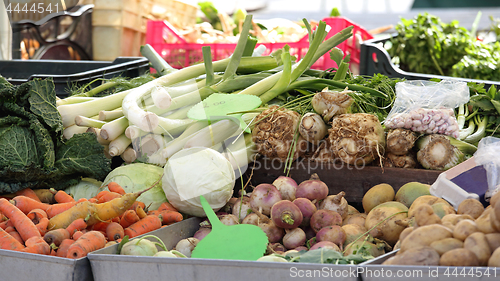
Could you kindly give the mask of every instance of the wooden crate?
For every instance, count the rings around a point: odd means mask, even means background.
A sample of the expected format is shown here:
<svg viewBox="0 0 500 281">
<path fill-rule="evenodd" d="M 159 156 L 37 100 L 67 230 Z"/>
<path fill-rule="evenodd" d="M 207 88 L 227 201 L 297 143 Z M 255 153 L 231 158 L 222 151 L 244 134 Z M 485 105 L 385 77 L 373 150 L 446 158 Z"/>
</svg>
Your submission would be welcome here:
<svg viewBox="0 0 500 281">
<path fill-rule="evenodd" d="M 403 184 L 414 181 L 429 184 L 434 183 L 438 176 L 443 171 L 419 169 L 387 168 L 383 168 L 376 166 L 355 167 L 338 164 L 324 164 L 312 161 L 295 161 L 292 165 L 289 176 L 299 183 L 310 178 L 311 174 L 317 173 L 320 179 L 328 185 L 331 194 L 336 194 L 343 190 L 346 194 L 345 198 L 350 204 L 361 203 L 364 195 L 368 190 L 375 185 L 382 183 L 390 184 L 397 191 Z M 284 170 L 284 164 L 278 161 L 272 161 L 266 158 L 260 158 L 255 163 L 255 167 L 252 174 L 251 168 L 253 164 L 250 164 L 243 178 L 245 183 L 250 176 L 250 183 L 255 186 L 261 183 L 271 183 L 281 175 L 285 175 Z M 240 184 L 234 186 L 236 193 L 240 188 Z M 251 191 L 251 187 L 246 190 Z"/>
</svg>

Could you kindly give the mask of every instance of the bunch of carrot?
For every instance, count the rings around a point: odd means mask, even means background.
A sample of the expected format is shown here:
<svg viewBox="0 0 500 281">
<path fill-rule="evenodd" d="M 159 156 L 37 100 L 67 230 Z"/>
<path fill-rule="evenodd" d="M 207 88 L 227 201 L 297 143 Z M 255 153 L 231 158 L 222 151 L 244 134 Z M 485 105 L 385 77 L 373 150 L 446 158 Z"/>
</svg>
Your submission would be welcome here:
<svg viewBox="0 0 500 281">
<path fill-rule="evenodd" d="M 110 182 L 107 186 L 109 190 L 104 190 L 98 193 L 95 197 L 76 201 L 68 194 L 62 190 L 53 192 L 56 203 L 52 204 L 43 203 L 34 191 L 30 189 L 25 189 L 10 200 L 0 197 L 0 249 L 12 250 L 70 258 L 80 258 L 85 256 L 90 252 L 118 242 L 126 235 L 132 238 L 182 220 L 183 216 L 169 203 L 165 202 L 156 210 L 147 210 L 144 203 L 136 200 L 139 195 L 148 190 L 134 193 L 126 193 L 123 188 L 114 182 Z"/>
</svg>

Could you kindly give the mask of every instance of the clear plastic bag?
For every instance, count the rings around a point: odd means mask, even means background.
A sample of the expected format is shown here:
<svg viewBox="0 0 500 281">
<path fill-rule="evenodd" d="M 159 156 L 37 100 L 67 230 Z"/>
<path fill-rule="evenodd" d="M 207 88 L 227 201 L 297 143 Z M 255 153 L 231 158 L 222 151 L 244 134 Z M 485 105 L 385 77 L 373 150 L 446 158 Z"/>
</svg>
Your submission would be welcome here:
<svg viewBox="0 0 500 281">
<path fill-rule="evenodd" d="M 488 190 L 485 195 L 485 198 L 488 202 L 490 197 L 500 190 L 500 157 L 498 157 L 500 154 L 500 139 L 493 137 L 485 137 L 480 140 L 477 151 L 475 152 L 474 157 L 476 163 L 483 166 L 487 173 Z"/>
<path fill-rule="evenodd" d="M 458 138 L 459 127 L 454 112 L 454 108 L 469 101 L 469 89 L 466 83 L 457 81 L 445 80 L 437 82 L 422 80 L 400 82 L 396 84 L 396 100 L 384 123 L 387 128 L 406 128 L 418 133 L 433 134 L 443 134 Z"/>
</svg>

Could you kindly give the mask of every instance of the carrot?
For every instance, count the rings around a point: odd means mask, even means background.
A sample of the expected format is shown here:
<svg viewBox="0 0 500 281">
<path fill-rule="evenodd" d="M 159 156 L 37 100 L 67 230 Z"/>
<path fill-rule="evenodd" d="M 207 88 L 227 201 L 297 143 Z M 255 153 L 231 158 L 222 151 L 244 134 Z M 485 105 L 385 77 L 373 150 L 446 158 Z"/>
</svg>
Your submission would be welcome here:
<svg viewBox="0 0 500 281">
<path fill-rule="evenodd" d="M 146 209 L 145 203 L 144 203 L 140 201 L 135 201 L 129 209 L 132 210 L 136 210 L 136 209 L 138 205 L 142 207 L 144 209 Z"/>
<path fill-rule="evenodd" d="M 109 190 L 109 191 L 119 193 L 121 195 L 122 195 L 126 194 L 125 190 L 119 184 L 115 182 L 109 182 L 107 186 Z"/>
<path fill-rule="evenodd" d="M 150 210 L 152 211 L 148 211 L 147 214 L 149 215 L 153 215 L 157 216 L 162 212 L 158 210 Z"/>
<path fill-rule="evenodd" d="M 54 198 L 57 203 L 64 203 L 71 202 L 75 202 L 75 199 L 70 195 L 63 190 L 59 190 L 55 193 Z"/>
<path fill-rule="evenodd" d="M 41 242 L 33 245 L 20 250 L 22 252 L 26 252 L 30 253 L 39 254 L 49 255 L 51 250 L 51 249 L 50 245 L 45 242 Z"/>
<path fill-rule="evenodd" d="M 149 215 L 128 227 L 124 229 L 124 234 L 129 236 L 129 238 L 132 238 L 143 234 L 157 229 L 161 228 L 162 224 L 161 219 L 158 217 Z"/>
<path fill-rule="evenodd" d="M 46 211 L 49 218 L 55 217 L 57 215 L 63 212 L 68 210 L 77 204 L 77 203 L 73 201 L 73 202 L 60 203 L 51 205 L 49 207 Z"/>
<path fill-rule="evenodd" d="M 24 195 L 19 195 L 10 200 L 10 202 L 24 213 L 27 214 L 32 210 L 35 209 L 41 209 L 45 211 L 47 210 L 47 209 L 50 205 L 35 200 L 29 197 L 23 196 Z"/>
<path fill-rule="evenodd" d="M 79 203 L 84 201 L 88 201 L 88 199 L 86 198 L 81 198 L 77 200 L 76 203 Z"/>
<path fill-rule="evenodd" d="M 120 216 L 117 216 L 112 219 L 110 220 L 113 222 L 120 223 L 120 218 L 121 220 Z"/>
<path fill-rule="evenodd" d="M 118 223 L 114 222 L 112 222 L 107 226 L 106 231 L 106 235 L 109 241 L 115 241 L 124 237 L 124 230 L 122 226 Z"/>
<path fill-rule="evenodd" d="M 102 221 L 104 222 L 99 222 L 91 226 L 90 226 L 89 230 L 101 231 L 105 232 L 108 225 L 109 225 L 111 221 Z"/>
<path fill-rule="evenodd" d="M 24 245 L 13 237 L 3 229 L 0 229 L 0 249 L 11 250 L 20 250 L 24 248 Z"/>
<path fill-rule="evenodd" d="M 87 200 L 92 203 L 97 203 L 98 201 L 98 199 L 94 197 Z"/>
<path fill-rule="evenodd" d="M 143 208 L 139 205 L 138 205 L 135 210 L 140 219 L 141 219 L 145 218 L 148 214 L 147 215 Z"/>
<path fill-rule="evenodd" d="M 150 187 L 142 191 L 131 193 L 127 193 L 119 198 L 114 199 L 105 203 L 95 204 L 88 201 L 81 202 L 69 209 L 51 218 L 49 224 L 49 229 L 65 228 L 73 221 L 78 218 L 87 218 L 87 224 L 92 225 L 100 221 L 107 221 L 117 216 L 121 216 L 134 202 L 142 193 L 147 191 L 155 186 L 161 179 L 161 176 L 158 181 Z"/>
<path fill-rule="evenodd" d="M 105 236 L 101 233 L 97 231 L 89 231 L 83 235 L 71 245 L 69 246 L 66 258 L 78 259 L 87 256 L 87 254 L 93 251 L 103 248 L 107 242 Z"/>
<path fill-rule="evenodd" d="M 178 211 L 175 207 L 168 202 L 164 202 L 156 209 L 159 211 L 169 210 L 174 211 Z"/>
<path fill-rule="evenodd" d="M 41 236 L 44 236 L 47 232 L 48 231 L 47 226 L 48 228 L 49 219 L 45 217 L 40 220 L 38 224 L 35 225 L 37 228 Z"/>
<path fill-rule="evenodd" d="M 30 247 L 38 243 L 45 242 L 45 241 L 42 237 L 38 237 L 34 236 L 35 237 L 32 237 L 25 241 L 25 245 L 26 247 Z"/>
<path fill-rule="evenodd" d="M 39 223 L 42 218 L 46 218 L 48 217 L 46 212 L 44 210 L 40 209 L 32 209 L 27 215 L 27 217 L 31 220 L 32 220 L 35 225 Z"/>
<path fill-rule="evenodd" d="M 57 250 L 57 254 L 55 254 L 59 257 L 62 257 L 66 258 L 69 246 L 73 244 L 76 241 L 72 239 L 64 239 L 59 246 L 59 247 Z"/>
<path fill-rule="evenodd" d="M 162 224 L 170 224 L 182 221 L 183 219 L 183 215 L 177 211 L 163 210 L 158 217 L 162 220 Z"/>
<path fill-rule="evenodd" d="M 85 233 L 83 232 L 84 230 L 80 231 L 76 231 L 74 234 L 73 232 L 72 239 L 76 241 L 79 238 Z"/>
<path fill-rule="evenodd" d="M 8 233 L 18 241 L 21 243 L 25 243 L 24 242 L 19 233 L 14 229 L 10 231 L 5 230 L 8 232 L 6 233 Z"/>
<path fill-rule="evenodd" d="M 54 194 L 49 190 L 51 189 L 33 189 L 34 192 L 42 203 L 51 204 L 57 203 L 56 202 L 54 198 Z"/>
<path fill-rule="evenodd" d="M 65 229 L 61 228 L 60 229 L 56 229 L 48 231 L 44 236 L 43 238 L 49 245 L 53 243 L 57 246 L 59 246 L 61 242 L 65 239 L 69 239 L 71 236 L 69 232 Z"/>
<path fill-rule="evenodd" d="M 8 232 L 16 231 L 17 230 L 13 227 L 15 226 L 9 226 L 5 228 L 5 231 Z"/>
<path fill-rule="evenodd" d="M 85 220 L 83 218 L 79 218 L 75 220 L 74 220 L 66 229 L 71 236 L 74 232 L 87 228 L 87 224 Z"/>
<path fill-rule="evenodd" d="M 126 228 L 131 225 L 139 221 L 140 219 L 134 210 L 127 210 L 122 216 L 120 221 L 120 225 L 124 228 Z"/>
<path fill-rule="evenodd" d="M 8 201 L 5 199 L 0 199 L 0 212 L 4 213 L 12 222 L 14 226 L 19 233 L 23 239 L 25 241 L 33 236 L 40 236 L 40 234 L 34 223 L 20 210 Z"/>
<path fill-rule="evenodd" d="M 7 220 L 0 223 L 0 229 L 1 227 L 4 231 L 7 227 L 12 226 L 13 226 L 13 225 L 11 220 Z"/>
<path fill-rule="evenodd" d="M 41 202 L 41 201 L 37 195 L 34 191 L 34 190 L 30 188 L 26 188 L 21 190 L 20 190 L 14 193 L 16 196 L 21 195 L 31 198 L 39 202 Z"/>
<path fill-rule="evenodd" d="M 105 196 L 109 193 L 111 192 L 108 190 L 103 190 L 99 192 L 95 197 L 95 198 L 99 200 L 101 197 Z"/>
<path fill-rule="evenodd" d="M 118 198 L 122 197 L 122 195 L 118 193 L 114 192 L 109 192 L 99 197 L 98 198 L 98 203 L 103 203 L 108 202 L 116 198 Z"/>
</svg>

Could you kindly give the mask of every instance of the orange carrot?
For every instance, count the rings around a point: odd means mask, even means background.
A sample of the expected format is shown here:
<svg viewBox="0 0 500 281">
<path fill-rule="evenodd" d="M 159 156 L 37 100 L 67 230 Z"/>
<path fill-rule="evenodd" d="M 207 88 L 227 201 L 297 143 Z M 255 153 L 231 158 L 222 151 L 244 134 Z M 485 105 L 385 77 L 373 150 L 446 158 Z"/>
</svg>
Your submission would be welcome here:
<svg viewBox="0 0 500 281">
<path fill-rule="evenodd" d="M 35 237 L 32 237 L 25 241 L 25 245 L 26 247 L 30 247 L 38 243 L 45 242 L 45 241 L 42 237 L 38 237 L 34 236 Z"/>
<path fill-rule="evenodd" d="M 170 224 L 182 221 L 183 219 L 183 215 L 180 213 L 176 211 L 165 210 L 160 213 L 159 217 L 162 221 L 162 224 Z"/>
<path fill-rule="evenodd" d="M 68 202 L 66 203 L 61 203 L 50 205 L 48 209 L 46 211 L 49 218 L 52 218 L 57 215 L 71 208 L 77 204 L 76 202 Z"/>
<path fill-rule="evenodd" d="M 103 190 L 99 192 L 95 197 L 95 198 L 99 200 L 100 197 L 104 196 L 110 192 L 109 190 Z"/>
<path fill-rule="evenodd" d="M 140 219 L 142 219 L 146 217 L 148 215 L 140 205 L 138 205 L 135 210 Z"/>
<path fill-rule="evenodd" d="M 32 198 L 21 195 L 14 197 L 10 202 L 24 213 L 27 214 L 32 210 L 35 209 L 41 209 L 45 211 L 46 211 L 49 206 L 51 205 L 43 203 L 42 203 L 33 199 Z"/>
<path fill-rule="evenodd" d="M 123 227 L 119 224 L 115 222 L 110 222 L 112 223 L 109 223 L 106 229 L 106 235 L 109 241 L 115 241 L 124 237 L 124 231 Z"/>
<path fill-rule="evenodd" d="M 77 200 L 76 203 L 79 203 L 84 201 L 88 201 L 88 199 L 86 198 L 81 198 Z"/>
<path fill-rule="evenodd" d="M 20 190 L 16 192 L 15 193 L 16 196 L 21 195 L 31 198 L 39 202 L 41 202 L 41 201 L 33 189 L 29 188 L 25 188 L 25 189 Z"/>
<path fill-rule="evenodd" d="M 57 203 L 64 203 L 71 202 L 75 202 L 75 199 L 70 195 L 63 190 L 59 190 L 55 193 L 54 198 Z"/>
<path fill-rule="evenodd" d="M 138 205 L 142 207 L 145 211 L 146 208 L 145 203 L 144 203 L 140 201 L 135 201 L 129 209 L 132 210 L 136 210 L 136 209 Z"/>
<path fill-rule="evenodd" d="M 35 225 L 37 228 L 41 236 L 43 236 L 47 233 L 48 229 L 49 219 L 45 217 L 40 220 L 38 224 Z"/>
<path fill-rule="evenodd" d="M 71 236 L 74 232 L 87 228 L 87 224 L 85 220 L 83 218 L 79 218 L 75 220 L 74 220 L 66 229 Z"/>
<path fill-rule="evenodd" d="M 0 212 L 4 213 L 12 222 L 14 226 L 19 233 L 23 239 L 25 241 L 33 236 L 40 236 L 40 234 L 34 223 L 20 210 L 15 206 L 5 199 L 0 199 Z"/>
<path fill-rule="evenodd" d="M 16 231 L 17 230 L 13 227 L 15 226 L 9 226 L 5 228 L 5 231 L 8 232 Z"/>
<path fill-rule="evenodd" d="M 62 241 L 57 250 L 57 255 L 58 257 L 62 257 L 66 258 L 68 249 L 70 245 L 71 245 L 76 241 L 72 239 L 66 239 Z"/>
<path fill-rule="evenodd" d="M 164 202 L 156 209 L 159 211 L 169 210 L 174 211 L 178 211 L 175 207 L 168 202 Z"/>
<path fill-rule="evenodd" d="M 121 220 L 120 216 L 117 216 L 112 219 L 110 220 L 113 222 L 120 223 L 120 218 Z"/>
<path fill-rule="evenodd" d="M 74 234 L 73 232 L 72 239 L 76 241 L 79 238 L 85 233 L 83 232 L 84 230 L 80 231 L 76 231 Z"/>
<path fill-rule="evenodd" d="M 31 220 L 32 220 L 35 225 L 39 223 L 39 222 L 42 218 L 46 218 L 48 217 L 46 212 L 44 210 L 40 209 L 32 209 L 27 215 L 27 217 Z"/>
<path fill-rule="evenodd" d="M 103 248 L 107 242 L 105 236 L 101 232 L 97 231 L 89 231 L 83 235 L 71 245 L 69 246 L 66 258 L 78 259 L 87 256 L 87 254 L 93 251 Z"/>
<path fill-rule="evenodd" d="M 124 229 L 124 234 L 129 236 L 129 238 L 132 238 L 146 233 L 157 229 L 161 228 L 162 224 L 162 223 L 159 217 L 150 215 L 142 219 L 128 227 Z"/>
<path fill-rule="evenodd" d="M 118 198 L 122 197 L 122 195 L 118 193 L 114 192 L 109 192 L 99 197 L 98 198 L 98 203 L 103 203 L 108 202 L 116 198 Z"/>
<path fill-rule="evenodd" d="M 124 195 L 126 193 L 124 189 L 118 183 L 114 182 L 109 182 L 107 186 L 109 190 L 109 191 L 119 193 L 120 195 Z"/>
<path fill-rule="evenodd" d="M 87 200 L 92 203 L 97 203 L 98 201 L 98 199 L 94 197 Z"/>
<path fill-rule="evenodd" d="M 0 229 L 0 249 L 13 250 L 20 250 L 24 248 L 24 245 L 13 237 L 3 229 Z"/>
<path fill-rule="evenodd" d="M 56 229 L 48 231 L 44 236 L 44 239 L 49 245 L 53 243 L 57 246 L 59 246 L 61 242 L 65 239 L 69 239 L 71 236 L 69 232 L 65 229 L 61 228 L 60 229 Z"/>
<path fill-rule="evenodd" d="M 41 243 L 37 243 L 29 247 L 27 247 L 19 251 L 25 252 L 37 254 L 49 255 L 51 250 L 51 249 L 50 245 L 45 242 L 39 242 Z"/>
<path fill-rule="evenodd" d="M 157 216 L 162 212 L 158 210 L 150 210 L 152 211 L 148 211 L 147 214 L 149 215 L 153 215 Z"/>
<path fill-rule="evenodd" d="M 120 226 L 121 224 L 123 228 L 126 228 L 135 223 L 139 221 L 140 219 L 134 210 L 127 210 L 122 216 L 120 222 Z"/>
<path fill-rule="evenodd" d="M 13 225 L 11 220 L 7 220 L 0 223 L 0 229 L 1 227 L 4 231 L 7 227 L 12 226 L 13 226 Z"/>
<path fill-rule="evenodd" d="M 8 233 L 18 241 L 21 243 L 25 243 L 24 242 L 19 233 L 14 229 L 15 230 L 7 231 L 6 229 L 7 233 Z"/>
<path fill-rule="evenodd" d="M 105 232 L 107 227 L 110 223 L 112 221 L 102 221 L 104 222 L 99 222 L 93 225 L 88 229 L 90 230 L 101 231 Z"/>
</svg>

